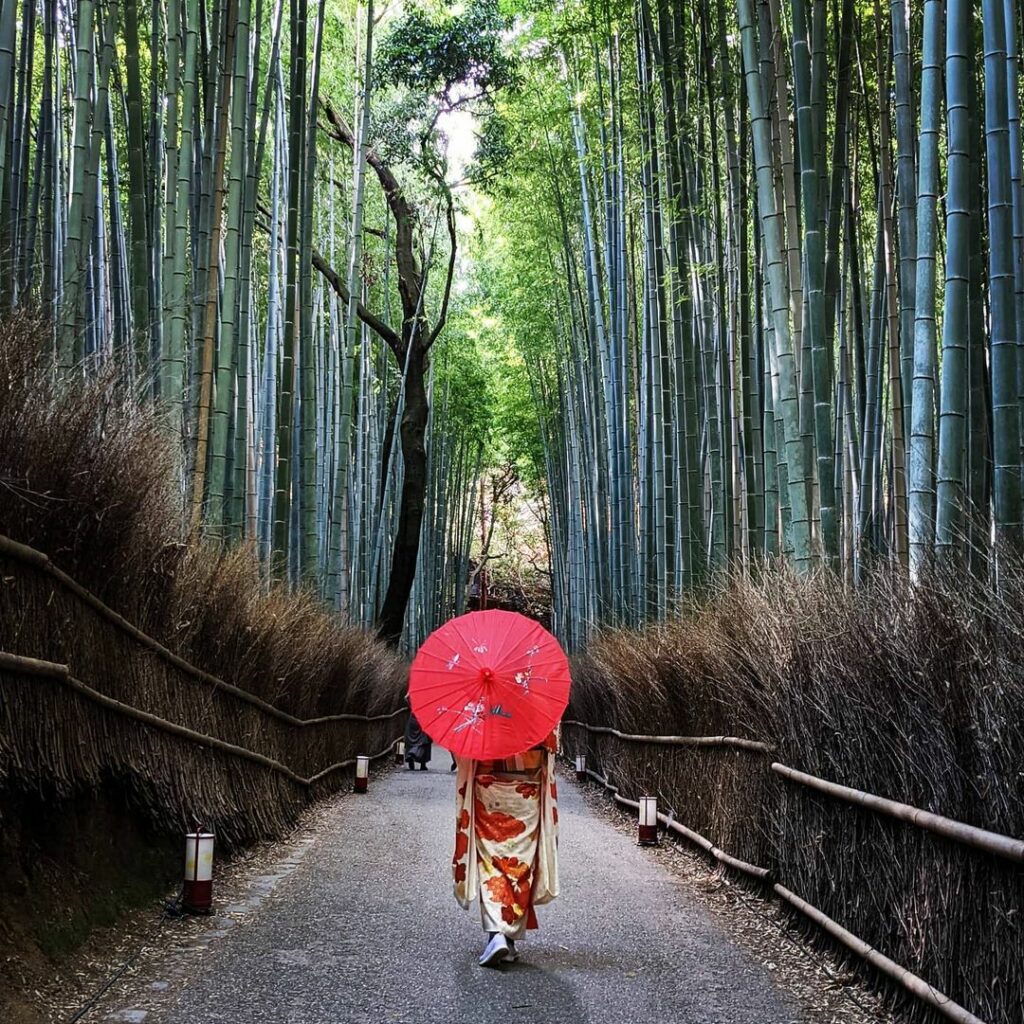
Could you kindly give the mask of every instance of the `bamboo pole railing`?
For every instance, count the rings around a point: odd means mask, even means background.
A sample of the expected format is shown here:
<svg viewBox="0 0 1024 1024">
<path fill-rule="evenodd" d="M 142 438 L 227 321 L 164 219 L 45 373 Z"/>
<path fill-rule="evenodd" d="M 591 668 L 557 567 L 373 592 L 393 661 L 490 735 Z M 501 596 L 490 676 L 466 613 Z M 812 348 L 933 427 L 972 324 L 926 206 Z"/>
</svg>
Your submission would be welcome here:
<svg viewBox="0 0 1024 1024">
<path fill-rule="evenodd" d="M 562 725 L 576 726 L 592 733 L 607 734 L 627 742 L 674 746 L 715 747 L 730 747 L 762 753 L 769 753 L 773 748 L 764 742 L 731 736 L 653 736 L 623 733 L 610 727 L 597 726 L 571 719 L 563 719 Z"/>
<path fill-rule="evenodd" d="M 924 980 L 889 958 L 837 923 L 815 907 L 777 882 L 773 887 L 776 894 L 819 926 L 827 933 L 888 977 L 906 989 L 917 998 L 957 1024 L 982 1024 L 986 1023 Z"/>
<path fill-rule="evenodd" d="M 835 798 L 908 823 L 977 850 L 1024 863 L 1024 841 L 983 829 L 902 803 L 832 782 L 788 767 L 775 761 L 770 768 L 783 778 Z"/>
<path fill-rule="evenodd" d="M 955 1024 L 987 1024 L 922 978 L 886 956 L 786 887 L 772 880 L 770 870 L 735 858 L 716 847 L 709 839 L 659 811 L 658 819 L 667 829 L 685 837 L 721 863 L 771 885 L 775 894 L 861 958 L 930 1007 Z M 779 775 L 827 794 L 891 816 L 986 851 L 1018 859 L 1017 840 L 975 828 L 934 814 L 845 787 L 773 763 L 771 767 Z M 701 738 L 628 735 L 606 727 L 597 727 L 573 720 L 563 720 L 563 725 L 578 726 L 588 731 L 609 734 L 628 741 L 661 744 L 672 740 Z M 592 768 L 585 768 L 586 774 L 600 783 L 618 804 L 638 811 L 640 802 L 622 796 L 617 786 Z M 722 746 L 721 742 L 671 745 Z M 765 751 L 771 749 L 765 744 L 760 744 Z M 724 737 L 706 737 L 718 741 Z"/>
<path fill-rule="evenodd" d="M 666 827 L 696 844 L 717 860 L 741 872 L 763 881 L 768 880 L 770 875 L 769 869 L 748 863 L 723 851 L 701 834 L 659 811 L 658 820 Z M 611 793 L 613 800 L 621 805 L 635 810 L 639 810 L 639 802 L 621 796 L 618 787 L 594 770 L 586 769 L 587 774 L 603 785 Z"/>
<path fill-rule="evenodd" d="M 170 650 L 112 609 L 66 573 L 53 564 L 48 555 L 0 534 L 0 554 L 29 565 L 51 577 L 124 633 L 186 675 L 234 697 L 291 726 L 302 728 L 338 721 L 353 721 L 368 722 L 389 720 L 407 712 L 408 708 L 405 704 L 388 713 L 372 716 L 349 713 L 341 713 L 307 719 L 298 718 L 245 690 L 200 669 Z"/>
<path fill-rule="evenodd" d="M 301 776 L 280 761 L 167 720 L 105 695 L 72 676 L 66 665 L 0 652 L 0 670 L 19 676 L 51 679 L 107 710 L 191 742 L 258 764 L 282 775 L 298 785 L 309 788 L 330 774 L 356 764 L 355 758 L 335 763 L 307 778 Z M 369 756 L 371 761 L 379 759 L 392 752 L 401 737 L 396 737 L 383 749 Z M 382 717 L 361 716 L 361 720 L 368 722 L 378 720 Z"/>
<path fill-rule="evenodd" d="M 842 801 L 897 819 L 971 848 L 1024 864 L 1024 840 L 987 830 L 906 804 L 863 791 L 844 786 L 789 767 L 774 761 L 770 766 L 772 771 L 786 779 Z M 630 742 L 658 745 L 720 746 L 741 746 L 745 749 L 769 752 L 773 749 L 770 745 L 731 737 L 676 737 L 623 734 L 611 728 L 594 726 L 573 720 L 563 720 L 563 725 L 578 726 L 592 733 L 605 733 Z"/>
</svg>

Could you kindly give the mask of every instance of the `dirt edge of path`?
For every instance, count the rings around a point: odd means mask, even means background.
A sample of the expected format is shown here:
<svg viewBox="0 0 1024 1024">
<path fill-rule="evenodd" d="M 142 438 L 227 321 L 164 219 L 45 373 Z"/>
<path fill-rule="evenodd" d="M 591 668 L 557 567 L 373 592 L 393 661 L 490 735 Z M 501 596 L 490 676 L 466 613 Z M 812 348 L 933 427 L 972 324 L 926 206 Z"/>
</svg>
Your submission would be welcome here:
<svg viewBox="0 0 1024 1024">
<path fill-rule="evenodd" d="M 687 895 L 712 915 L 726 936 L 763 967 L 777 989 L 795 999 L 814 1024 L 903 1024 L 905 1018 L 834 950 L 810 941 L 780 904 L 743 885 L 682 842 L 671 839 L 647 851 L 675 877 Z M 169 956 L 186 961 L 203 953 L 207 933 L 218 921 L 200 916 L 160 921 L 164 904 L 155 902 L 122 918 L 115 927 L 97 930 L 80 949 L 59 963 L 34 991 L 23 993 L 22 1015 L 6 1018 L 12 1024 L 66 1024 L 130 958 L 131 965 L 84 1018 L 83 1024 L 109 1019 L 110 1010 L 141 976 L 147 977 L 164 964 Z M 347 794 L 340 794 L 309 808 L 294 831 L 279 841 L 262 843 L 217 866 L 215 898 L 224 918 L 232 906 L 251 901 L 260 879 L 302 853 Z M 634 836 L 636 827 L 631 815 L 614 805 L 596 786 L 577 786 L 588 808 L 621 834 Z M 576 785 L 566 771 L 560 775 L 569 785 Z"/>
<path fill-rule="evenodd" d="M 805 1011 L 822 1024 L 904 1024 L 905 1018 L 884 994 L 872 989 L 864 975 L 853 971 L 849 962 L 824 942 L 812 942 L 778 901 L 768 898 L 735 879 L 732 874 L 674 835 L 648 851 L 681 881 L 688 895 L 710 912 L 729 937 L 764 967 L 778 989 L 796 998 Z M 586 804 L 621 833 L 635 835 L 637 826 L 633 816 L 617 805 L 596 785 L 579 786 Z"/>
</svg>

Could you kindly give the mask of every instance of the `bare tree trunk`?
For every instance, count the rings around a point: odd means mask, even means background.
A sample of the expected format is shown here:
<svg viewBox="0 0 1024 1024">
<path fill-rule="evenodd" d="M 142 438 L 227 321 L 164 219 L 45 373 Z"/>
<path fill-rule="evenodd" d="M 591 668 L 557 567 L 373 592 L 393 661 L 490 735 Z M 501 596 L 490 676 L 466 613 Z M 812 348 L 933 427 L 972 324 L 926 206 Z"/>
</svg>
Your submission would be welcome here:
<svg viewBox="0 0 1024 1024">
<path fill-rule="evenodd" d="M 404 474 L 399 507 L 399 517 L 394 544 L 391 572 L 387 590 L 378 620 L 378 631 L 381 639 L 395 646 L 400 639 L 417 564 L 427 482 L 427 454 L 425 440 L 429 409 L 425 382 L 427 357 L 420 344 L 411 338 L 413 348 L 410 354 L 406 384 L 405 406 L 400 429 L 401 448 L 404 465 Z"/>
<path fill-rule="evenodd" d="M 431 330 L 424 308 L 426 272 L 417 255 L 418 208 L 408 199 L 396 176 L 375 150 L 368 150 L 366 159 L 378 178 L 395 223 L 394 256 L 403 315 L 401 335 L 356 303 L 357 315 L 389 346 L 400 370 L 405 368 L 404 397 L 400 435 L 404 469 L 390 579 L 377 624 L 381 638 L 395 646 L 399 644 L 415 576 L 428 478 L 426 435 L 429 416 L 429 401 L 426 383 L 429 350 L 446 323 L 456 256 L 456 231 L 453 202 L 444 181 L 434 176 L 447 196 L 446 223 L 450 248 L 443 297 L 436 323 Z M 322 103 L 333 137 L 352 148 L 356 142 L 352 131 L 329 102 Z M 347 303 L 349 291 L 338 275 L 314 254 L 314 264 Z"/>
</svg>

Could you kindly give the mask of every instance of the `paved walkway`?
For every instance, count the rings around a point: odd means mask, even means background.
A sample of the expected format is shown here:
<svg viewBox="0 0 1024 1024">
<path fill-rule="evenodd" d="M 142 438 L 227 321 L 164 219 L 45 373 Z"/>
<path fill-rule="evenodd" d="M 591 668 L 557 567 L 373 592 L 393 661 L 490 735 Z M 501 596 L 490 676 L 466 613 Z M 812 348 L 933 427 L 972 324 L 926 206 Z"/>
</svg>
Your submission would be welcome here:
<svg viewBox="0 0 1024 1024">
<path fill-rule="evenodd" d="M 521 944 L 522 960 L 495 970 L 476 965 L 483 937 L 477 914 L 461 912 L 451 896 L 449 865 L 452 847 L 454 776 L 447 773 L 448 757 L 439 751 L 429 773 L 395 770 L 372 778 L 368 796 L 339 799 L 313 837 L 261 879 L 248 903 L 226 908 L 222 919 L 242 918 L 233 928 L 220 928 L 215 919 L 179 982 L 167 985 L 162 997 L 134 1004 L 115 1000 L 97 1013 L 97 1019 L 150 1024 L 327 1024 L 569 1024 L 656 1021 L 684 1024 L 804 1024 L 799 1007 L 771 985 L 766 971 L 730 942 L 710 914 L 690 899 L 680 883 L 657 859 L 586 807 L 576 786 L 562 775 L 560 795 L 562 897 L 539 911 L 540 927 Z M 150 996 L 166 985 L 148 982 Z"/>
</svg>

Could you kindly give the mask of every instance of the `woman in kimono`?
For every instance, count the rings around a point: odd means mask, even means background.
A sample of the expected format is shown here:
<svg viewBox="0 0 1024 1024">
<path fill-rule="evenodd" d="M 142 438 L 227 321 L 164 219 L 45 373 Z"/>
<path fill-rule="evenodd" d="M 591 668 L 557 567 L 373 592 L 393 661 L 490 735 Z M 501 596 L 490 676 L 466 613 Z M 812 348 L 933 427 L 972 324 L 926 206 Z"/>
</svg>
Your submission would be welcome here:
<svg viewBox="0 0 1024 1024">
<path fill-rule="evenodd" d="M 456 839 L 453 863 L 455 898 L 465 910 L 479 897 L 482 925 L 489 938 L 479 962 L 484 967 L 518 959 L 516 941 L 522 939 L 527 929 L 538 927 L 534 908 L 556 899 L 559 891 L 557 852 L 557 791 L 553 769 L 558 737 L 553 732 L 543 743 L 516 756 L 493 762 L 458 758 Z"/>
</svg>

